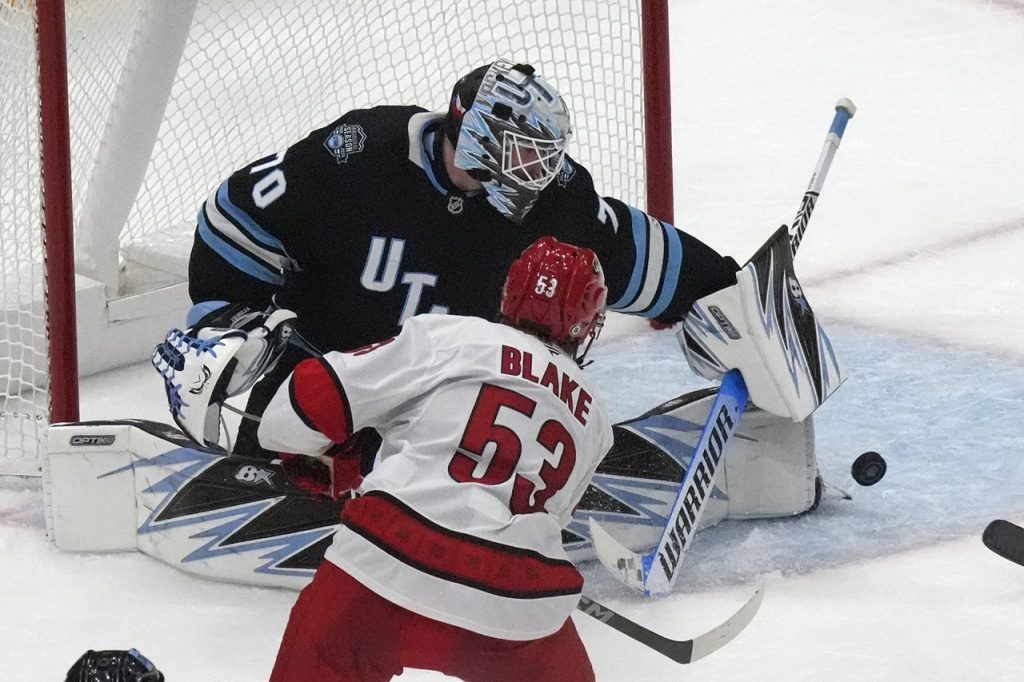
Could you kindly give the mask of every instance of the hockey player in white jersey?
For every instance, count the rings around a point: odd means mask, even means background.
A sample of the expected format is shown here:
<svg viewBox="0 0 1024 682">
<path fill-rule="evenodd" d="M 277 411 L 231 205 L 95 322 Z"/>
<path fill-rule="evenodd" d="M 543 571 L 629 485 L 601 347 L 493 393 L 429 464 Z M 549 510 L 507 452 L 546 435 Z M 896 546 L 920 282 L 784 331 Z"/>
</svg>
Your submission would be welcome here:
<svg viewBox="0 0 1024 682">
<path fill-rule="evenodd" d="M 407 667 L 431 669 L 468 680 L 594 680 L 592 665 L 569 616 L 579 601 L 583 580 L 562 547 L 561 533 L 613 439 L 609 418 L 578 365 L 603 323 L 607 288 L 595 253 L 544 237 L 528 247 L 510 267 L 501 298 L 501 325 L 478 318 L 426 314 L 409 319 L 398 336 L 350 352 L 334 352 L 300 363 L 268 404 L 258 434 L 265 449 L 311 456 L 289 466 L 299 484 L 322 491 L 331 487 L 331 472 L 344 470 L 336 445 L 364 427 L 376 427 L 383 439 L 377 463 L 342 510 L 342 523 L 312 583 L 304 589 L 292 611 L 271 680 L 387 680 Z M 347 486 L 334 479 L 334 495 Z"/>
</svg>

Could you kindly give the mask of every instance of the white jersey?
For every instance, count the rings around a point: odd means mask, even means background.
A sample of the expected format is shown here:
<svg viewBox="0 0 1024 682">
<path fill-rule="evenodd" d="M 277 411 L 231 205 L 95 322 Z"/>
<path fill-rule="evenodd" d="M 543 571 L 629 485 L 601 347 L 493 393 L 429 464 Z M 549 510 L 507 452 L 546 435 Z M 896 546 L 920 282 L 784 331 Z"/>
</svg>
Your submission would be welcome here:
<svg viewBox="0 0 1024 682">
<path fill-rule="evenodd" d="M 583 580 L 562 549 L 561 533 L 613 439 L 609 418 L 572 358 L 517 329 L 471 317 L 423 315 L 410 318 L 396 338 L 347 353 L 332 352 L 301 364 L 267 407 L 258 433 L 264 448 L 317 455 L 361 427 L 376 427 L 383 439 L 377 462 L 360 487 L 361 496 L 344 505 L 341 528 L 324 556 L 375 592 L 410 611 L 490 636 L 516 640 L 535 639 L 558 631 L 577 604 Z"/>
</svg>

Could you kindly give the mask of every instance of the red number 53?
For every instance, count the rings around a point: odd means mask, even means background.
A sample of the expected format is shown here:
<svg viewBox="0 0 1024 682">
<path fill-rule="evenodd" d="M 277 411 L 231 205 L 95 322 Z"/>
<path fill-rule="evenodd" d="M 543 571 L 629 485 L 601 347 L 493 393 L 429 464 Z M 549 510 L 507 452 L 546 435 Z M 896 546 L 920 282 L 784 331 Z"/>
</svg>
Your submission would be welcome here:
<svg viewBox="0 0 1024 682">
<path fill-rule="evenodd" d="M 484 384 L 481 388 L 467 424 L 458 449 L 449 464 L 449 475 L 458 482 L 472 482 L 488 485 L 502 484 L 515 475 L 510 505 L 511 511 L 516 514 L 542 512 L 547 501 L 566 485 L 576 462 L 576 446 L 569 432 L 559 421 L 552 419 L 544 421 L 534 439 L 549 452 L 556 456 L 561 445 L 561 454 L 555 464 L 545 460 L 538 474 L 545 487 L 537 491 L 535 484 L 515 471 L 522 454 L 522 441 L 516 431 L 496 422 L 500 408 L 505 407 L 532 418 L 536 407 L 535 401 L 516 391 L 490 384 Z M 494 452 L 488 465 L 480 476 L 474 475 L 479 461 L 483 458 L 485 449 L 489 443 L 494 443 Z"/>
</svg>

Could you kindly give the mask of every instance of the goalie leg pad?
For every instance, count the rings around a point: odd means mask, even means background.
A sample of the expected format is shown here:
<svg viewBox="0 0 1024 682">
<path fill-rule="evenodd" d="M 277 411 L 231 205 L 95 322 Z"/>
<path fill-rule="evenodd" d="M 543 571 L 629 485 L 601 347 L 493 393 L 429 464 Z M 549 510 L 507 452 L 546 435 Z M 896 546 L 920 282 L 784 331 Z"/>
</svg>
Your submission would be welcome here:
<svg viewBox="0 0 1024 682">
<path fill-rule="evenodd" d="M 737 283 L 698 300 L 689 312 L 677 337 L 693 372 L 716 381 L 729 369 L 739 368 L 749 390 L 751 402 L 768 412 L 799 421 L 811 414 L 846 378 L 824 330 L 817 321 L 793 271 L 792 253 L 788 233 L 783 225 L 737 274 Z"/>
<path fill-rule="evenodd" d="M 674 493 L 685 474 L 702 425 L 715 399 L 715 391 L 704 389 L 679 396 L 636 418 L 614 425 L 615 443 L 598 468 L 592 484 L 579 505 L 569 531 L 582 538 L 590 536 L 586 517 L 594 517 L 630 550 L 645 551 L 657 543 L 663 523 L 649 524 L 651 515 L 661 520 L 667 514 L 672 501 L 651 505 L 652 498 L 662 500 L 659 490 L 668 484 Z M 710 528 L 725 519 L 747 519 L 789 517 L 809 511 L 816 503 L 816 479 L 818 475 L 813 417 L 797 423 L 748 405 L 738 428 L 729 442 L 698 528 Z M 594 558 L 589 546 L 585 549 L 569 549 L 575 562 Z M 632 505 L 632 511 L 623 510 L 619 503 Z M 674 470 L 672 463 L 680 465 L 681 471 Z"/>
<path fill-rule="evenodd" d="M 747 408 L 737 436 L 729 444 L 730 450 L 720 473 L 719 485 L 728 499 L 726 519 L 754 519 L 792 516 L 811 510 L 817 502 L 817 485 L 818 470 L 814 442 L 813 416 L 797 423 L 756 408 Z"/>
</svg>

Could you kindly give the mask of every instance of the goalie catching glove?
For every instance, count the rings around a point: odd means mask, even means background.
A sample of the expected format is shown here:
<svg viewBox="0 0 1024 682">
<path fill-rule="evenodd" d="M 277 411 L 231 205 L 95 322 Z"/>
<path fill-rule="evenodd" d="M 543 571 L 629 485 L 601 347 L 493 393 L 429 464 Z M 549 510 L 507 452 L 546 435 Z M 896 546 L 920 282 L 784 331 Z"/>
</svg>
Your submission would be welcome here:
<svg viewBox="0 0 1024 682">
<path fill-rule="evenodd" d="M 296 315 L 290 310 L 271 308 L 262 311 L 240 304 L 229 304 L 216 309 L 185 330 L 172 329 L 154 351 L 151 362 L 163 378 L 171 415 L 176 423 L 188 437 L 204 447 L 218 447 L 220 424 L 221 403 L 228 398 L 243 393 L 276 364 L 287 344 Z"/>
</svg>

